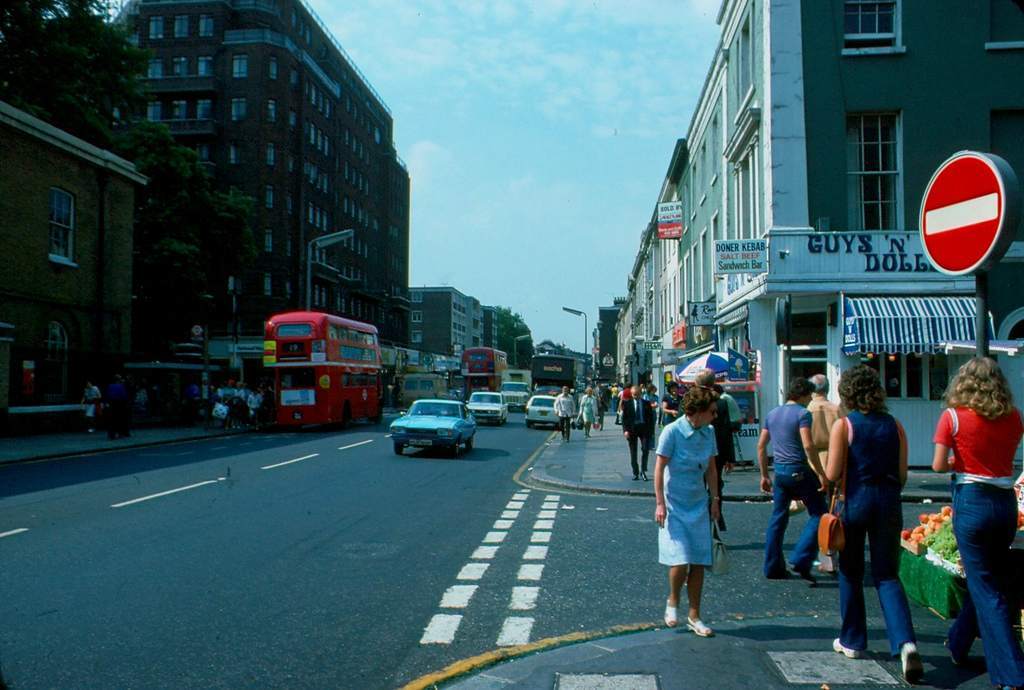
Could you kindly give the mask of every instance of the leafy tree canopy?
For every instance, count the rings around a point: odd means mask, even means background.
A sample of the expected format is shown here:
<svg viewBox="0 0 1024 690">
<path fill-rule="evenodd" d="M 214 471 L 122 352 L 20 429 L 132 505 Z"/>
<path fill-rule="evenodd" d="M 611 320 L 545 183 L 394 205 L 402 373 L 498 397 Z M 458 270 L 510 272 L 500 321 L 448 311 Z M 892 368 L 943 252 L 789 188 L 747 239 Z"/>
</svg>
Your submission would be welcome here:
<svg viewBox="0 0 1024 690">
<path fill-rule="evenodd" d="M 148 53 L 132 46 L 123 27 L 109 22 L 103 0 L 16 0 L 12 2 L 0 2 L 0 99 L 100 147 L 108 147 L 112 139 L 111 128 L 115 112 L 126 114 L 137 111 L 144 102 L 142 81 Z"/>
<path fill-rule="evenodd" d="M 519 313 L 513 312 L 510 308 L 502 306 L 496 306 L 498 337 L 498 348 L 508 354 L 510 366 L 516 365 L 520 368 L 529 368 L 533 353 L 533 343 L 531 331 Z M 529 336 L 522 340 L 516 341 L 516 336 Z"/>
</svg>

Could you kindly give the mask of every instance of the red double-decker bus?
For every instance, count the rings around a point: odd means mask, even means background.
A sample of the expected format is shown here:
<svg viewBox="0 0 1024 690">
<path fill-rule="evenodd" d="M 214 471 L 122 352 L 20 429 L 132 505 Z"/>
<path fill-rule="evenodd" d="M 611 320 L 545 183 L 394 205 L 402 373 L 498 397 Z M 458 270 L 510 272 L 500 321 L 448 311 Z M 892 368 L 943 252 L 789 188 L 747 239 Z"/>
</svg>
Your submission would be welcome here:
<svg viewBox="0 0 1024 690">
<path fill-rule="evenodd" d="M 266 321 L 263 363 L 274 374 L 276 418 L 277 425 L 287 426 L 338 423 L 344 426 L 352 419 L 380 420 L 382 413 L 381 359 L 376 326 L 319 312 L 298 311 L 275 315 Z"/>
<path fill-rule="evenodd" d="M 490 347 L 472 347 L 464 350 L 462 356 L 461 373 L 465 380 L 465 395 L 467 399 L 475 391 L 500 391 L 503 373 L 507 368 L 507 356 L 505 352 Z"/>
</svg>

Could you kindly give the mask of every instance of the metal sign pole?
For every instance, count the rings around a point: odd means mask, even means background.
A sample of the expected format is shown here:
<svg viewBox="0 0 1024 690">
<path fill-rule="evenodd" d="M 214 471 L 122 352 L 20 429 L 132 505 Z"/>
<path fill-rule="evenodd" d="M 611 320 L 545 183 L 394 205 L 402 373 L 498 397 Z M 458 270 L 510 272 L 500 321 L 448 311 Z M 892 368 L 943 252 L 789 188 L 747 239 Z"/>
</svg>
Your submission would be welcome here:
<svg viewBox="0 0 1024 690">
<path fill-rule="evenodd" d="M 976 292 L 976 355 L 980 357 L 988 357 L 990 353 L 989 346 L 989 336 L 987 328 L 988 300 L 988 272 L 984 270 L 975 272 Z"/>
</svg>

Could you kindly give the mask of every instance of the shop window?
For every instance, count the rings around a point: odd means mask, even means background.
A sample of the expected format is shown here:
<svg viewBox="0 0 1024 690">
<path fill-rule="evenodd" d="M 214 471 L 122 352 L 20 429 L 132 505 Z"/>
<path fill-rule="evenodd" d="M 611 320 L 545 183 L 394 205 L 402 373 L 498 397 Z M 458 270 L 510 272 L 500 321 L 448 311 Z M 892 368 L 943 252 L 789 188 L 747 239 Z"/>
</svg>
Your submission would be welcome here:
<svg viewBox="0 0 1024 690">
<path fill-rule="evenodd" d="M 873 354 L 863 355 L 859 361 L 878 372 L 887 397 L 891 399 L 919 400 L 926 399 L 937 402 L 943 398 L 949 378 L 947 357 L 943 355 L 891 354 Z"/>
<path fill-rule="evenodd" d="M 45 401 L 51 403 L 63 401 L 67 393 L 68 345 L 68 337 L 66 329 L 58 321 L 48 323 L 46 346 L 46 367 L 43 372 L 42 388 Z"/>
<path fill-rule="evenodd" d="M 850 115 L 847 119 L 847 135 L 848 229 L 856 231 L 867 230 L 894 230 L 898 228 L 897 192 L 900 182 L 898 127 L 897 116 L 891 113 Z"/>
</svg>

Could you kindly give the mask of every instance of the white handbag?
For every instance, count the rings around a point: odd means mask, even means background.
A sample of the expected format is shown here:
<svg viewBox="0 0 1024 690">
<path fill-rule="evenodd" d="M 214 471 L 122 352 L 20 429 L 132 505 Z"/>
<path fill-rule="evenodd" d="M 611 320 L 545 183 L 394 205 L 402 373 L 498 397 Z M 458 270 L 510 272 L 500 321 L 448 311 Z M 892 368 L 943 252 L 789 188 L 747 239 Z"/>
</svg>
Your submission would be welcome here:
<svg viewBox="0 0 1024 690">
<path fill-rule="evenodd" d="M 721 538 L 717 523 L 712 521 L 712 560 L 711 573 L 714 575 L 723 575 L 729 572 L 729 556 L 727 546 Z"/>
</svg>

